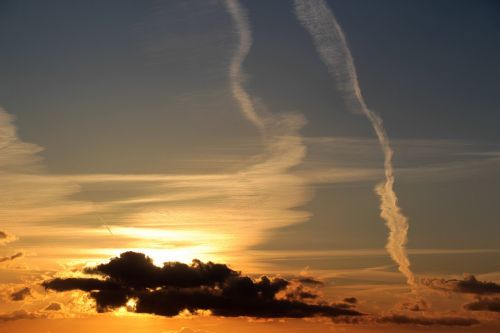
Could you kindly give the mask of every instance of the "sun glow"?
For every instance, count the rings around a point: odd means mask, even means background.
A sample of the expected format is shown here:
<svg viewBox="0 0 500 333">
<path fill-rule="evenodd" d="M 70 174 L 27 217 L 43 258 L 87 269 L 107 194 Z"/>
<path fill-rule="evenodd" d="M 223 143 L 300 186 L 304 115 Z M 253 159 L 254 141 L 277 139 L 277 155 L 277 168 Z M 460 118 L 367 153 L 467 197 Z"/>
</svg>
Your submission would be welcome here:
<svg viewBox="0 0 500 333">
<path fill-rule="evenodd" d="M 95 258 L 101 257 L 105 259 L 118 256 L 122 253 L 128 251 L 141 252 L 152 258 L 154 264 L 158 266 L 162 266 L 164 262 L 175 261 L 186 263 L 191 263 L 193 259 L 198 259 L 204 261 L 216 261 L 223 262 L 225 257 L 220 254 L 214 246 L 200 245 L 201 246 L 186 247 L 170 249 L 158 248 L 152 248 L 132 247 L 109 249 L 91 249 L 85 252 L 90 256 Z"/>
</svg>

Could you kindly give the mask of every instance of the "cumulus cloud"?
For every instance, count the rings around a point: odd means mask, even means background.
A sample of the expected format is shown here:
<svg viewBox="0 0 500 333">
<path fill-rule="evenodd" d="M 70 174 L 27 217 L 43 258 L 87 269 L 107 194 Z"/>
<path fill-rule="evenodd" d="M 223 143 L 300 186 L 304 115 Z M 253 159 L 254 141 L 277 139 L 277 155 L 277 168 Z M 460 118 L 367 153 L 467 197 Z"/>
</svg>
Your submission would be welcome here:
<svg viewBox="0 0 500 333">
<path fill-rule="evenodd" d="M 456 279 L 449 279 L 425 278 L 421 280 L 422 284 L 432 289 L 460 293 L 466 293 L 480 295 L 484 295 L 500 293 L 500 285 L 494 282 L 484 281 L 480 281 L 473 275 L 466 275 L 462 280 Z"/>
<path fill-rule="evenodd" d="M 475 301 L 468 303 L 464 305 L 464 309 L 471 311 L 481 311 L 500 312 L 500 298 L 496 297 L 478 297 Z"/>
<path fill-rule="evenodd" d="M 28 287 L 24 287 L 26 288 L 23 288 L 10 294 L 10 299 L 13 301 L 21 301 L 25 299 L 27 297 L 31 295 L 31 289 Z"/>
<path fill-rule="evenodd" d="M 0 257 L 0 263 L 2 262 L 11 261 L 15 259 L 23 256 L 23 253 L 21 252 L 17 252 L 19 253 L 15 253 L 15 254 L 10 256 Z"/>
<path fill-rule="evenodd" d="M 279 318 L 283 317 L 298 318 L 321 316 L 333 318 L 340 315 L 349 316 L 358 316 L 362 314 L 357 311 L 325 303 L 317 304 L 307 303 L 300 299 L 291 299 L 277 296 L 281 292 L 285 293 L 291 282 L 281 278 L 271 278 L 264 276 L 258 279 L 253 279 L 233 270 L 226 265 L 209 262 L 205 263 L 195 259 L 190 265 L 178 262 L 167 262 L 161 267 L 155 266 L 150 258 L 141 253 L 125 252 L 118 257 L 111 259 L 108 263 L 85 269 L 83 273 L 98 275 L 100 278 L 58 278 L 42 282 L 45 288 L 57 291 L 80 290 L 88 292 L 95 301 L 97 312 L 106 312 L 126 305 L 129 300 L 134 300 L 135 306 L 131 311 L 167 316 L 174 316 L 186 310 L 193 313 L 199 310 L 209 310 L 213 315 L 231 317 L 242 316 L 264 318 Z"/>
</svg>

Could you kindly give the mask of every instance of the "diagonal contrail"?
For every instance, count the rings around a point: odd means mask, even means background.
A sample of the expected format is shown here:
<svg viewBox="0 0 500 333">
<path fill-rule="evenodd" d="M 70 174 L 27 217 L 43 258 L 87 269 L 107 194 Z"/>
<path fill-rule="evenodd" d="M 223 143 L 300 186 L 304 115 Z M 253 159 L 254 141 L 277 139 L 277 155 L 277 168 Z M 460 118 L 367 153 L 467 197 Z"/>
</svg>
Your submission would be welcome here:
<svg viewBox="0 0 500 333">
<path fill-rule="evenodd" d="M 325 64 L 329 72 L 336 80 L 340 88 L 356 109 L 361 111 L 369 120 L 376 134 L 384 155 L 385 182 L 376 185 L 376 191 L 381 200 L 381 215 L 390 231 L 386 247 L 392 259 L 398 264 L 400 272 L 406 277 L 407 282 L 414 291 L 416 287 L 416 281 L 413 273 L 410 268 L 410 263 L 405 246 L 407 242 L 408 220 L 403 214 L 397 203 L 398 199 L 394 187 L 394 175 L 392 163 L 393 150 L 381 119 L 378 115 L 367 107 L 361 92 L 353 59 L 344 34 L 334 15 L 324 0 L 295 0 L 295 11 L 298 18 L 301 23 L 311 35 L 320 57 Z"/>
<path fill-rule="evenodd" d="M 248 54 L 252 44 L 252 36 L 245 10 L 241 7 L 238 0 L 226 0 L 226 5 L 235 24 L 239 37 L 239 43 L 236 51 L 231 60 L 229 71 L 231 90 L 234 97 L 238 102 L 245 117 L 261 130 L 265 128 L 264 120 L 260 117 L 255 108 L 250 97 L 243 87 L 244 76 L 242 70 L 242 65 L 244 60 Z"/>
</svg>

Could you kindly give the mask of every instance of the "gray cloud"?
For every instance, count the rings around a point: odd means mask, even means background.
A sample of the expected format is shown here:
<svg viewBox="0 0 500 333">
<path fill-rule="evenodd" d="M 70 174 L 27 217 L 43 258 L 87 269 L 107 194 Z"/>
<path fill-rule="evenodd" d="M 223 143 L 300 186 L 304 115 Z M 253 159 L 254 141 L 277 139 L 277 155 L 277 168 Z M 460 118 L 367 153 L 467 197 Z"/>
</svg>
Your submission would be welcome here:
<svg viewBox="0 0 500 333">
<path fill-rule="evenodd" d="M 421 279 L 422 285 L 426 286 L 432 289 L 460 293 L 466 293 L 480 295 L 484 295 L 500 293 L 500 285 L 494 282 L 484 281 L 478 281 L 474 275 L 466 275 L 462 280 L 456 279 L 449 279 L 425 278 Z"/>
<path fill-rule="evenodd" d="M 415 312 L 424 311 L 429 309 L 429 305 L 426 301 L 422 299 L 417 299 L 419 300 L 409 302 L 405 302 L 401 304 L 401 309 Z"/>
<path fill-rule="evenodd" d="M 16 301 L 21 301 L 25 299 L 26 297 L 31 295 L 31 291 L 30 288 L 26 287 L 15 292 L 11 293 L 10 298 L 11 300 Z"/>
<path fill-rule="evenodd" d="M 472 318 L 460 317 L 431 317 L 417 316 L 413 317 L 401 314 L 393 314 L 388 316 L 383 316 L 376 319 L 376 322 L 381 323 L 385 323 L 404 324 L 409 325 L 432 326 L 469 326 L 476 325 L 480 323 L 477 319 Z"/>
<path fill-rule="evenodd" d="M 306 285 L 314 285 L 319 286 L 324 284 L 323 282 L 312 277 L 302 277 L 304 278 L 299 278 L 298 281 L 299 282 Z"/>
<path fill-rule="evenodd" d="M 478 297 L 475 301 L 468 303 L 464 305 L 464 309 L 471 311 L 481 311 L 500 312 L 500 298 L 496 297 Z"/>
<path fill-rule="evenodd" d="M 356 297 L 346 297 L 348 298 L 344 298 L 343 301 L 347 303 L 353 304 L 357 304 L 358 301 Z"/>
</svg>

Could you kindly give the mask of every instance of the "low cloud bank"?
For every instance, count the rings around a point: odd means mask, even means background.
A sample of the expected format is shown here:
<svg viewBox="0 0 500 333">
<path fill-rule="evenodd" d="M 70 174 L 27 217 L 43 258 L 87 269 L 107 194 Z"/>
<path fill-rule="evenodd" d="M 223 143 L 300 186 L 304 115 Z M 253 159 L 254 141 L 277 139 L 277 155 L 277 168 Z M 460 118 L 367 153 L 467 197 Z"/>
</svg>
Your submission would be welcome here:
<svg viewBox="0 0 500 333">
<path fill-rule="evenodd" d="M 464 305 L 464 309 L 471 311 L 483 311 L 496 312 L 500 312 L 500 298 L 496 297 L 478 297 L 475 301 L 468 303 Z"/>
<path fill-rule="evenodd" d="M 11 321 L 26 319 L 34 319 L 43 317 L 38 314 L 29 312 L 28 312 L 24 310 L 20 310 L 5 314 L 0 314 L 0 322 L 4 322 Z"/>
<path fill-rule="evenodd" d="M 415 317 L 399 314 L 394 314 L 392 315 L 379 317 L 376 321 L 379 323 L 384 323 L 403 324 L 410 325 L 433 326 L 469 326 L 476 325 L 480 323 L 477 319 L 464 317 L 431 317 L 415 316 Z"/>
<path fill-rule="evenodd" d="M 480 281 L 473 275 L 466 275 L 462 280 L 456 279 L 423 278 L 421 282 L 423 285 L 433 289 L 451 292 L 462 293 L 466 293 L 478 295 L 489 295 L 493 294 L 500 293 L 500 285 L 494 282 L 484 281 Z"/>
</svg>

